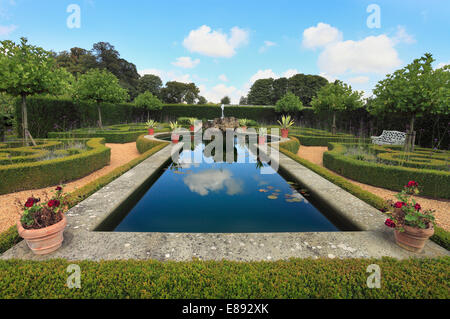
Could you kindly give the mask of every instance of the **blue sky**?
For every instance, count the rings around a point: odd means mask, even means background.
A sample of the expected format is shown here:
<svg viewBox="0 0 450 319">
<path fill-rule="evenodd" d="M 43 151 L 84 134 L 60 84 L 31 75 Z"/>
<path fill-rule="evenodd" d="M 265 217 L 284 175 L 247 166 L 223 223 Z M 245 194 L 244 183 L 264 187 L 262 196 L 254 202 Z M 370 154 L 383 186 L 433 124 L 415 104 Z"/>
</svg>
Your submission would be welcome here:
<svg viewBox="0 0 450 319">
<path fill-rule="evenodd" d="M 238 102 L 240 96 L 245 94 L 253 81 L 259 78 L 287 76 L 297 73 L 320 74 L 330 79 L 340 79 L 350 84 L 356 89 L 365 91 L 368 97 L 375 84 L 387 74 L 429 51 L 436 60 L 436 66 L 450 63 L 450 0 L 414 0 L 366 1 L 362 0 L 322 1 L 281 1 L 247 0 L 236 1 L 200 0 L 151 1 L 137 0 L 120 1 L 113 0 L 0 0 L 0 40 L 11 39 L 16 41 L 24 35 L 31 43 L 55 51 L 67 50 L 74 46 L 90 49 L 95 42 L 106 41 L 114 45 L 122 57 L 135 64 L 141 74 L 151 73 L 160 75 L 164 81 L 175 80 L 196 83 L 201 89 L 201 94 L 214 102 L 226 95 L 232 96 L 232 102 Z M 66 23 L 69 16 L 67 9 L 72 3 L 80 7 L 81 28 L 69 28 Z M 366 12 L 370 4 L 376 4 L 380 10 L 379 21 L 379 27 L 369 28 L 366 19 L 377 11 Z"/>
</svg>

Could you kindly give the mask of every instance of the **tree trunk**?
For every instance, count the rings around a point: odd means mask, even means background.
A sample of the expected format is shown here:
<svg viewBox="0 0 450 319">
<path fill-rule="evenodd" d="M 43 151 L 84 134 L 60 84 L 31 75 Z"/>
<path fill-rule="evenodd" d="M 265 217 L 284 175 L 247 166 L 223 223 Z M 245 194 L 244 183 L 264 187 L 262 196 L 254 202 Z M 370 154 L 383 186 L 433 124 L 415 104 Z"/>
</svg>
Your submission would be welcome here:
<svg viewBox="0 0 450 319">
<path fill-rule="evenodd" d="M 410 122 L 410 126 L 409 131 L 407 134 L 406 140 L 405 143 L 405 152 L 410 152 L 414 151 L 415 140 L 414 123 L 415 119 L 415 115 L 413 114 L 411 117 Z"/>
<path fill-rule="evenodd" d="M 332 135 L 336 135 L 336 112 L 333 112 L 333 116 L 332 131 Z"/>
<path fill-rule="evenodd" d="M 28 146 L 28 133 L 27 135 L 28 129 L 27 108 L 26 105 L 26 95 L 22 93 L 22 129 L 24 141 L 24 145 L 27 146 Z"/>
<path fill-rule="evenodd" d="M 147 121 L 149 121 L 149 109 L 147 112 Z"/>
<path fill-rule="evenodd" d="M 97 103 L 98 111 L 99 125 L 100 129 L 103 129 L 102 122 L 102 118 L 101 113 L 100 104 L 99 102 Z"/>
</svg>

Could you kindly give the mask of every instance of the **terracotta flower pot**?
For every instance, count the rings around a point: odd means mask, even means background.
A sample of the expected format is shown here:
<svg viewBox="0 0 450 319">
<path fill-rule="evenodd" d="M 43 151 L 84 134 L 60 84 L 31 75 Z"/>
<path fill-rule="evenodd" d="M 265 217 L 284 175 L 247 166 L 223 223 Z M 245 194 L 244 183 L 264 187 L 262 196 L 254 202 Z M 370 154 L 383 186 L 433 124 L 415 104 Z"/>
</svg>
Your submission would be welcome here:
<svg viewBox="0 0 450 319">
<path fill-rule="evenodd" d="M 247 126 L 242 126 L 241 129 L 243 132 L 246 132 L 247 128 Z"/>
<path fill-rule="evenodd" d="M 152 136 L 154 135 L 154 128 L 149 128 L 148 130 L 148 134 Z"/>
<path fill-rule="evenodd" d="M 261 145 L 265 144 L 266 140 L 266 138 L 261 136 L 259 136 L 258 139 L 258 144 Z"/>
<path fill-rule="evenodd" d="M 423 229 L 404 225 L 403 227 L 405 231 L 401 232 L 397 230 L 394 231 L 396 241 L 399 246 L 409 251 L 415 252 L 417 253 L 421 252 L 425 244 L 429 237 L 431 237 L 434 233 L 434 228 L 432 224 L 428 229 Z"/>
<path fill-rule="evenodd" d="M 194 132 L 194 125 L 191 125 L 190 127 L 190 131 L 193 132 Z"/>
<path fill-rule="evenodd" d="M 179 142 L 179 137 L 181 137 L 177 134 L 172 134 L 171 139 L 174 144 L 175 144 Z"/>
<path fill-rule="evenodd" d="M 63 239 L 63 233 L 65 228 L 67 224 L 67 220 L 65 215 L 63 213 L 63 219 L 59 222 L 51 226 L 40 229 L 24 229 L 20 221 L 18 221 L 17 226 L 18 232 L 20 236 L 25 240 L 28 246 L 35 254 L 40 255 L 48 254 L 58 249 L 62 245 Z"/>
<path fill-rule="evenodd" d="M 288 138 L 289 130 L 287 129 L 281 129 L 282 137 L 283 138 Z"/>
</svg>

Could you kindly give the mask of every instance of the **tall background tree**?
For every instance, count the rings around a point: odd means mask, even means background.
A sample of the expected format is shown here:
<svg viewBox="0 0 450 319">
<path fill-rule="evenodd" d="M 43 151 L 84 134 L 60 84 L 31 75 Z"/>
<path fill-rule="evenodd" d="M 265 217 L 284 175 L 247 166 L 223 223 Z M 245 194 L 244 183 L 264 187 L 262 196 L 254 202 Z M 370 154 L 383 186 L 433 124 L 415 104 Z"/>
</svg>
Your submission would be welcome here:
<svg viewBox="0 0 450 319">
<path fill-rule="evenodd" d="M 405 67 L 387 75 L 386 79 L 379 81 L 374 90 L 376 97 L 371 104 L 371 111 L 373 114 L 388 113 L 397 113 L 403 115 L 408 118 L 408 135 L 405 144 L 405 151 L 410 151 L 414 149 L 415 139 L 415 135 L 414 126 L 416 118 L 426 114 L 431 115 L 449 114 L 449 98 L 450 86 L 449 78 L 450 74 L 448 65 L 441 69 L 433 70 L 432 64 L 434 60 L 431 54 L 426 53 L 423 57 L 416 59 Z"/>
<path fill-rule="evenodd" d="M 194 104 L 195 101 L 198 100 L 200 91 L 198 87 L 193 83 L 188 83 L 190 84 L 174 81 L 167 82 L 165 87 L 161 89 L 161 98 L 164 103 L 175 104 L 185 103 L 190 104 Z"/>
<path fill-rule="evenodd" d="M 146 74 L 139 79 L 137 87 L 137 90 L 139 94 L 149 91 L 148 92 L 152 93 L 155 96 L 160 97 L 161 91 L 161 89 L 163 85 L 162 81 L 159 76 L 151 74 Z"/>
<path fill-rule="evenodd" d="M 147 91 L 145 92 L 140 94 L 135 98 L 134 102 L 137 107 L 142 107 L 146 109 L 147 109 L 147 120 L 149 120 L 149 115 L 150 111 L 156 110 L 160 110 L 162 107 L 162 102 L 155 96 L 151 93 L 151 92 Z"/>
<path fill-rule="evenodd" d="M 28 44 L 26 37 L 21 39 L 21 44 L 15 44 L 12 40 L 0 41 L 0 92 L 4 92 L 12 96 L 16 96 L 21 98 L 22 108 L 22 132 L 26 145 L 29 137 L 34 142 L 28 129 L 28 117 L 26 103 L 27 96 L 38 94 L 54 93 L 59 94 L 65 85 L 64 81 L 67 80 L 67 72 L 62 68 L 58 68 L 53 57 L 51 52 L 46 51 L 42 48 Z"/>
<path fill-rule="evenodd" d="M 255 81 L 249 91 L 248 96 L 248 103 L 251 105 L 273 105 L 273 84 L 274 80 L 271 78 L 267 79 L 260 79 Z"/>
<path fill-rule="evenodd" d="M 229 97 L 227 96 L 225 96 L 225 97 L 221 99 L 221 104 L 228 105 L 232 102 L 231 101 Z"/>
<path fill-rule="evenodd" d="M 322 87 L 318 92 L 316 96 L 312 99 L 311 104 L 315 112 L 327 111 L 332 113 L 332 135 L 336 134 L 336 116 L 337 112 L 341 112 L 354 110 L 363 107 L 364 104 L 362 100 L 362 92 L 353 91 L 351 87 L 341 81 L 338 80 L 333 83 L 330 83 Z"/>
<path fill-rule="evenodd" d="M 120 86 L 117 78 L 110 72 L 106 70 L 93 69 L 80 76 L 75 85 L 75 99 L 96 103 L 98 111 L 98 123 L 100 128 L 103 128 L 101 110 L 101 103 L 105 102 L 112 103 L 118 103 L 125 102 L 128 98 L 128 94 L 126 90 Z"/>
</svg>

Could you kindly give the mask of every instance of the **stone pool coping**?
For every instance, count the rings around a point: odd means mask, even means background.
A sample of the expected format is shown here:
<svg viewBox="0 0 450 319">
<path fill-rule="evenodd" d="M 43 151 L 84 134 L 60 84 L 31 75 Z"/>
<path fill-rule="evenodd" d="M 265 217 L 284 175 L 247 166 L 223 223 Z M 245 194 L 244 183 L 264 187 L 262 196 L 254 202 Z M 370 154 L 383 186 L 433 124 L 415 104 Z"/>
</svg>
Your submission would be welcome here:
<svg viewBox="0 0 450 319">
<path fill-rule="evenodd" d="M 411 253 L 399 247 L 395 243 L 393 232 L 383 225 L 384 217 L 382 213 L 279 152 L 279 165 L 319 198 L 330 203 L 334 210 L 353 221 L 363 231 L 349 232 L 266 233 L 235 233 L 231 234 L 213 233 L 151 233 L 105 232 L 93 231 L 97 226 L 150 178 L 157 173 L 171 159 L 172 147 L 179 150 L 184 145 L 180 143 L 164 148 L 118 178 L 67 212 L 68 224 L 64 234 L 64 241 L 62 247 L 54 253 L 43 256 L 34 255 L 23 240 L 2 255 L 0 259 L 14 259 L 43 260 L 62 258 L 73 261 L 82 260 L 101 260 L 146 259 L 188 261 L 197 258 L 203 260 L 222 260 L 249 261 L 272 260 L 295 258 L 379 258 L 386 256 L 402 259 L 412 257 L 426 257 L 449 256 L 449 252 L 435 243 L 428 241 L 422 253 L 418 254 Z M 271 157 L 277 153 L 270 148 Z M 275 150 L 278 143 L 271 143 Z"/>
</svg>

